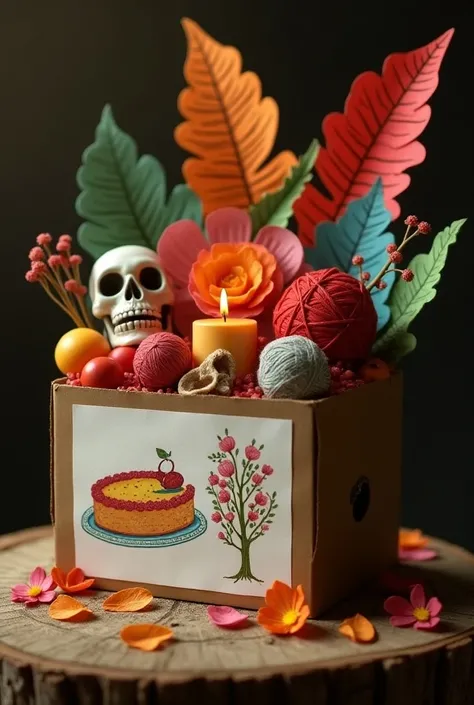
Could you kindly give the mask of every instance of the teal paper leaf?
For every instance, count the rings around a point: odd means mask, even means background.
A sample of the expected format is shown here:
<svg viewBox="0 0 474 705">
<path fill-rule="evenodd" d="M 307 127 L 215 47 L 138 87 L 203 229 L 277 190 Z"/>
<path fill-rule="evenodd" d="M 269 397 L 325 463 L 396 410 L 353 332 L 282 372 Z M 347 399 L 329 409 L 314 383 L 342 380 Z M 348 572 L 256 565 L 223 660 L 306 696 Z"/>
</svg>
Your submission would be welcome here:
<svg viewBox="0 0 474 705">
<path fill-rule="evenodd" d="M 446 262 L 449 246 L 455 243 L 459 232 L 466 219 L 461 219 L 452 223 L 435 237 L 429 254 L 417 254 L 407 267 L 414 272 L 414 280 L 408 283 L 399 278 L 392 291 L 389 301 L 391 312 L 391 322 L 388 328 L 376 342 L 373 349 L 374 354 L 385 357 L 398 359 L 413 350 L 415 346 L 412 339 L 407 338 L 409 326 L 426 303 L 430 302 L 436 295 L 436 286 L 440 279 L 442 270 Z"/>
<path fill-rule="evenodd" d="M 94 143 L 85 150 L 77 176 L 77 181 L 81 191 L 76 201 L 76 212 L 86 221 L 79 227 L 78 240 L 82 248 L 96 259 L 109 250 L 122 245 L 141 245 L 155 250 L 160 236 L 167 225 L 179 219 L 191 219 L 202 224 L 202 208 L 198 197 L 185 185 L 176 186 L 167 201 L 166 176 L 163 167 L 153 156 L 147 155 L 139 157 L 136 142 L 116 125 L 110 106 L 106 105 L 97 128 Z"/>
<path fill-rule="evenodd" d="M 306 250 L 305 260 L 316 269 L 335 267 L 359 279 L 359 267 L 352 265 L 352 257 L 358 254 L 364 258 L 363 270 L 368 271 L 373 279 L 387 261 L 386 246 L 395 242 L 394 236 L 386 230 L 392 218 L 391 213 L 385 208 L 382 181 L 379 177 L 367 194 L 349 204 L 345 213 L 337 223 L 323 222 L 317 227 L 315 247 Z M 386 302 L 394 282 L 394 273 L 389 273 L 384 279 L 387 285 L 385 289 L 379 290 L 374 287 L 371 291 L 378 318 L 378 331 L 388 323 L 390 310 Z"/>
<path fill-rule="evenodd" d="M 306 183 L 310 181 L 313 175 L 312 171 L 320 148 L 318 140 L 313 140 L 308 149 L 300 158 L 298 163 L 293 168 L 279 191 L 265 195 L 257 204 L 251 206 L 250 213 L 252 221 L 252 233 L 254 238 L 260 229 L 267 225 L 286 227 L 293 214 L 293 204 L 302 194 Z"/>
</svg>

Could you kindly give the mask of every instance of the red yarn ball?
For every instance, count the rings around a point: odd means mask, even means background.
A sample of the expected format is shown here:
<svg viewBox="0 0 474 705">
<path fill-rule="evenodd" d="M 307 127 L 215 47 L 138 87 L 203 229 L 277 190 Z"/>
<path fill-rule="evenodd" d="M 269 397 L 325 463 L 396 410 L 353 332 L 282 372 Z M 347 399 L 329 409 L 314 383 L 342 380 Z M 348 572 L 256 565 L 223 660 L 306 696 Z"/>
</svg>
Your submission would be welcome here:
<svg viewBox="0 0 474 705">
<path fill-rule="evenodd" d="M 136 351 L 133 362 L 134 372 L 141 385 L 149 389 L 156 389 L 166 387 L 172 387 L 192 366 L 192 353 L 185 341 L 176 335 L 166 332 L 160 332 L 149 336 L 142 341 Z"/>
<path fill-rule="evenodd" d="M 334 360 L 347 360 L 366 359 L 369 355 L 376 336 L 377 316 L 370 293 L 356 278 L 335 268 L 329 268 L 307 273 L 299 277 L 284 292 L 274 310 L 273 319 L 274 330 L 276 337 L 300 335 L 311 339 L 323 350 L 328 358 Z"/>
</svg>

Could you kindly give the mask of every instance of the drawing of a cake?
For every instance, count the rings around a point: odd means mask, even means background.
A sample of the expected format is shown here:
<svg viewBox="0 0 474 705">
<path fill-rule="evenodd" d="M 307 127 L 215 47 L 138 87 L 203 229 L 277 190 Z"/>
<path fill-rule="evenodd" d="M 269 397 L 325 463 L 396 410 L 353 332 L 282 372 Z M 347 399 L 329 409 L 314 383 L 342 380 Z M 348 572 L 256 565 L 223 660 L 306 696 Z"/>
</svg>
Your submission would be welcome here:
<svg viewBox="0 0 474 705">
<path fill-rule="evenodd" d="M 184 485 L 184 477 L 174 470 L 174 462 L 169 458 L 172 454 L 157 448 L 157 453 L 161 460 L 157 471 L 135 471 L 123 472 L 98 480 L 91 488 L 95 521 L 97 525 L 103 529 L 116 533 L 134 536 L 156 536 L 170 534 L 190 526 L 195 518 L 194 504 L 195 488 L 191 485 Z M 166 473 L 163 469 L 164 465 L 170 467 Z"/>
</svg>

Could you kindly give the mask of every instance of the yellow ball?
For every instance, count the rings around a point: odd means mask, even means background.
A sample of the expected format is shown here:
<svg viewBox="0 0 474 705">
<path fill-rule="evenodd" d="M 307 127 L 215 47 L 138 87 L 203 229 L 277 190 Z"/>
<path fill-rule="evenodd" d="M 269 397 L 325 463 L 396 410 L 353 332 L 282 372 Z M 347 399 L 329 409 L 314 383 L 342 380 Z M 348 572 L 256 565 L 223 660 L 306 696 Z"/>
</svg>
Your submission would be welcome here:
<svg viewBox="0 0 474 705">
<path fill-rule="evenodd" d="M 63 374 L 74 373 L 80 373 L 85 365 L 92 359 L 98 357 L 107 356 L 111 349 L 109 344 L 105 337 L 95 330 L 88 328 L 76 328 L 63 335 L 57 344 L 55 350 L 55 361 L 58 368 Z"/>
</svg>

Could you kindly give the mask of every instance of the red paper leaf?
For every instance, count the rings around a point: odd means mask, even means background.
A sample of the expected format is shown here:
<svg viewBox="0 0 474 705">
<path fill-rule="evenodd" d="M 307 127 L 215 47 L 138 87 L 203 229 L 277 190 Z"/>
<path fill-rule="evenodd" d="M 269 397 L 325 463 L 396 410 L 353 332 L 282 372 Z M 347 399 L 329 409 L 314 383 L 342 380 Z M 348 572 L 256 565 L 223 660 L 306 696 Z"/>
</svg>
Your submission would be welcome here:
<svg viewBox="0 0 474 705">
<path fill-rule="evenodd" d="M 410 178 L 404 170 L 423 162 L 426 152 L 424 146 L 417 140 L 429 121 L 432 110 L 426 103 L 437 88 L 439 69 L 455 29 L 450 29 L 428 45 L 410 52 L 390 55 L 384 62 L 381 76 L 373 72 L 362 73 L 353 82 L 342 113 L 331 113 L 324 120 L 322 126 L 326 147 L 319 150 L 314 169 L 332 197 L 326 197 L 311 184 L 307 185 L 300 199 L 295 203 L 294 212 L 298 223 L 300 240 L 306 245 L 313 246 L 315 228 L 321 221 L 335 221 L 343 214 L 349 202 L 366 194 L 379 175 L 382 179 L 386 205 L 395 220 L 401 210 L 395 198 L 409 186 Z"/>
</svg>

